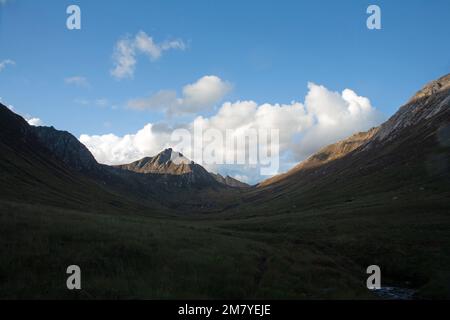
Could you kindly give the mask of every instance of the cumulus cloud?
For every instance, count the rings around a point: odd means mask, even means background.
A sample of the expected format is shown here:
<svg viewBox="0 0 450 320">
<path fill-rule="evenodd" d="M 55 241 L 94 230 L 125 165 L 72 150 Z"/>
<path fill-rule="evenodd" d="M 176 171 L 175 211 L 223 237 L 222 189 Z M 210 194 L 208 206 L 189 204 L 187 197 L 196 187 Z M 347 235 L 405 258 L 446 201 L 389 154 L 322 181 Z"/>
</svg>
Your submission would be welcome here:
<svg viewBox="0 0 450 320">
<path fill-rule="evenodd" d="M 114 49 L 113 58 L 114 67 L 111 71 L 111 75 L 117 79 L 129 78 L 133 77 L 137 61 L 136 55 L 140 54 L 144 54 L 152 61 L 158 60 L 162 55 L 164 51 L 176 49 L 179 50 L 183 50 L 187 47 L 182 40 L 176 39 L 178 40 L 165 41 L 161 43 L 155 42 L 153 38 L 149 36 L 143 31 L 139 31 L 134 37 L 127 36 L 119 40 L 116 44 Z"/>
<path fill-rule="evenodd" d="M 4 69 L 9 65 L 15 65 L 15 61 L 11 60 L 12 59 L 7 59 L 0 62 L 0 73 Z"/>
<path fill-rule="evenodd" d="M 137 110 L 149 110 L 165 112 L 168 116 L 196 113 L 209 108 L 221 101 L 224 97 L 232 88 L 231 84 L 213 75 L 208 75 L 199 79 L 194 83 L 184 86 L 182 90 L 182 96 L 179 98 L 175 90 L 162 90 L 149 97 L 133 99 L 127 102 L 128 107 Z"/>
<path fill-rule="evenodd" d="M 309 91 L 305 100 L 305 104 L 308 114 L 313 115 L 315 124 L 305 131 L 302 138 L 293 150 L 297 159 L 303 159 L 322 147 L 342 139 L 354 133 L 366 130 L 379 124 L 382 120 L 382 116 L 371 104 L 369 99 L 357 95 L 353 90 L 347 89 L 343 90 L 342 93 L 332 92 L 323 86 L 317 85 L 313 83 L 308 84 Z"/>
<path fill-rule="evenodd" d="M 172 130 L 164 130 L 154 124 L 148 124 L 134 134 L 128 134 L 120 137 L 113 134 L 91 136 L 84 134 L 80 136 L 80 141 L 86 145 L 100 163 L 111 164 L 121 164 L 130 162 L 150 155 L 154 155 L 166 148 L 170 147 L 171 134 Z"/>
<path fill-rule="evenodd" d="M 43 124 L 44 124 L 42 120 L 38 118 L 30 118 L 25 120 L 27 121 L 29 125 L 34 126 L 43 126 Z"/>
<path fill-rule="evenodd" d="M 190 112 L 195 112 L 206 107 L 210 107 L 222 99 L 231 89 L 231 85 L 218 77 L 210 75 L 211 76 L 205 76 L 201 78 L 195 83 L 186 85 L 183 89 L 183 104 L 188 108 Z"/>
<path fill-rule="evenodd" d="M 64 81 L 66 84 L 73 85 L 81 87 L 88 87 L 90 86 L 89 82 L 86 77 L 80 76 L 72 76 L 74 77 L 69 77 L 64 79 Z"/>
<path fill-rule="evenodd" d="M 287 104 L 259 104 L 254 101 L 247 101 L 225 102 L 213 116 L 207 117 L 199 116 L 182 127 L 194 136 L 194 128 L 201 126 L 204 130 L 213 129 L 226 136 L 227 130 L 233 132 L 234 136 L 238 138 L 250 130 L 279 130 L 279 140 L 278 144 L 283 171 L 310 155 L 325 145 L 333 143 L 359 131 L 367 130 L 381 122 L 382 118 L 380 114 L 371 104 L 368 98 L 359 96 L 352 90 L 346 89 L 340 93 L 331 91 L 322 86 L 311 83 L 307 85 L 309 90 L 304 103 L 294 101 Z M 165 124 L 147 124 L 144 128 L 133 134 L 118 136 L 112 134 L 100 136 L 81 135 L 80 139 L 91 151 L 99 162 L 110 164 L 118 164 L 131 162 L 146 156 L 151 156 L 168 147 L 176 148 L 178 143 L 171 140 L 171 132 L 178 127 L 171 127 Z M 207 165 L 207 169 L 232 176 L 246 177 L 247 181 L 254 182 L 262 179 L 257 167 L 250 165 L 232 166 L 228 165 Z M 221 156 L 228 152 L 221 141 L 213 141 L 209 138 L 203 137 L 203 147 L 213 145 L 215 152 Z M 193 160 L 201 163 L 201 159 L 196 159 L 192 149 L 187 148 L 182 152 L 191 156 Z M 159 100 L 172 100 L 174 96 L 161 94 Z M 243 145 L 240 149 L 236 150 L 238 154 L 245 154 L 247 145 Z M 185 93 L 182 100 L 186 99 Z"/>
</svg>

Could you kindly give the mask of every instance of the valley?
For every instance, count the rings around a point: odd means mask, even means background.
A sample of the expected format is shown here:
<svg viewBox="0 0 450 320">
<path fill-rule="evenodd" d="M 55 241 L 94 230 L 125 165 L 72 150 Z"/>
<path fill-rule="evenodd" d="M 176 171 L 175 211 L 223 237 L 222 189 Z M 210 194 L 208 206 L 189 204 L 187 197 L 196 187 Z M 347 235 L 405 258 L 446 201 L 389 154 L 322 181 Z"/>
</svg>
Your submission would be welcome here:
<svg viewBox="0 0 450 320">
<path fill-rule="evenodd" d="M 133 163 L 114 167 L 99 164 L 85 147 L 72 135 L 52 128 L 32 127 L 5 106 L 0 105 L 0 242 L 2 249 L 0 263 L 0 297 L 11 299 L 255 299 L 377 299 L 381 297 L 365 288 L 367 265 L 381 266 L 383 287 L 397 287 L 413 290 L 417 299 L 449 299 L 450 292 L 450 74 L 424 87 L 383 125 L 324 148 L 288 172 L 251 187 L 224 177 L 218 177 L 170 149 Z M 83 291 L 68 291 L 65 286 L 65 269 L 72 264 L 79 265 L 83 272 Z"/>
</svg>

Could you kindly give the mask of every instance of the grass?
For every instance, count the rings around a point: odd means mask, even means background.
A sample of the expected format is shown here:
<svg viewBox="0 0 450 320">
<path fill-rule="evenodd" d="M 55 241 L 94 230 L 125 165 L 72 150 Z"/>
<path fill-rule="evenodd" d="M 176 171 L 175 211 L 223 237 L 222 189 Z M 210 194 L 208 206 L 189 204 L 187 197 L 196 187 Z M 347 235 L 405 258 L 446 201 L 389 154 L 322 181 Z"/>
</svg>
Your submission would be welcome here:
<svg viewBox="0 0 450 320">
<path fill-rule="evenodd" d="M 187 219 L 164 219 L 141 216 L 93 214 L 47 207 L 30 206 L 2 201 L 0 220 L 2 258 L 0 264 L 0 297 L 9 299 L 22 298 L 74 298 L 78 299 L 105 298 L 171 299 L 176 298 L 284 298 L 371 297 L 358 282 L 358 277 L 348 272 L 340 258 L 326 256 L 317 247 L 292 243 L 286 245 L 281 238 L 277 241 L 267 241 L 271 237 L 265 234 L 235 230 L 227 223 L 223 224 Z M 82 292 L 70 292 L 65 288 L 66 268 L 73 263 L 82 268 Z"/>
<path fill-rule="evenodd" d="M 0 206 L 0 242 L 2 249 L 0 265 L 0 298 L 113 299 L 185 299 L 190 298 L 227 299 L 261 298 L 290 299 L 375 298 L 365 287 L 367 265 L 377 264 L 381 267 L 383 284 L 417 288 L 422 298 L 449 298 L 450 232 L 450 216 L 448 208 L 426 204 L 421 207 L 413 203 L 397 203 L 388 210 L 384 206 L 354 204 L 343 207 L 333 207 L 274 215 L 244 216 L 221 216 L 202 215 L 173 218 L 140 214 L 96 213 L 1 201 Z M 73 293 L 65 288 L 66 269 L 72 263 L 82 268 L 82 291 Z"/>
</svg>

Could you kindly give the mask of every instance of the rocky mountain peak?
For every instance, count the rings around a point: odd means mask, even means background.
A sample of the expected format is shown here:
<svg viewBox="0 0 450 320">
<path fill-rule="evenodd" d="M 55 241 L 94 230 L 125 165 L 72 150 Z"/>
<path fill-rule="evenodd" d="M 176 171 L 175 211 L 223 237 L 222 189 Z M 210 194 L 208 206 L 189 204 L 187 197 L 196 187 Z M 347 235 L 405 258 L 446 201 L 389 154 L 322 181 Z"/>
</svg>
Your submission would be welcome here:
<svg viewBox="0 0 450 320">
<path fill-rule="evenodd" d="M 171 148 L 168 148 L 159 153 L 155 158 L 155 161 L 160 164 L 164 164 L 170 162 L 174 163 L 176 165 L 183 165 L 181 164 L 190 165 L 195 163 L 189 159 L 179 152 L 175 151 Z"/>
<path fill-rule="evenodd" d="M 450 74 L 448 74 L 436 80 L 432 81 L 427 84 L 412 97 L 410 101 L 411 102 L 422 98 L 431 96 L 441 91 L 449 90 L 450 88 Z"/>
<path fill-rule="evenodd" d="M 199 166 L 189 159 L 182 154 L 173 150 L 172 147 L 164 150 L 158 154 L 152 157 L 146 157 L 137 161 L 127 164 L 117 166 L 117 167 L 131 171 L 139 173 L 152 173 L 165 174 L 180 175 L 190 173 L 198 169 Z"/>
</svg>

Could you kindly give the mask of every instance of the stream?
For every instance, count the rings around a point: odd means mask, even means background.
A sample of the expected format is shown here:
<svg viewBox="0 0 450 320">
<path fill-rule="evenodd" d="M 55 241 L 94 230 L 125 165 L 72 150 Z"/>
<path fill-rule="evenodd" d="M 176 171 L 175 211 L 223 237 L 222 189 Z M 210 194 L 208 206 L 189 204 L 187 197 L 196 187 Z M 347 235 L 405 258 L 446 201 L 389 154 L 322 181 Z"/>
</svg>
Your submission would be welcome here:
<svg viewBox="0 0 450 320">
<path fill-rule="evenodd" d="M 410 300 L 414 299 L 414 296 L 416 292 L 416 290 L 406 288 L 392 287 L 382 287 L 381 289 L 375 290 L 374 291 L 375 294 L 381 298 L 387 300 Z"/>
</svg>

